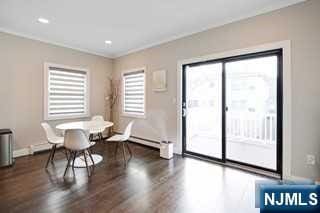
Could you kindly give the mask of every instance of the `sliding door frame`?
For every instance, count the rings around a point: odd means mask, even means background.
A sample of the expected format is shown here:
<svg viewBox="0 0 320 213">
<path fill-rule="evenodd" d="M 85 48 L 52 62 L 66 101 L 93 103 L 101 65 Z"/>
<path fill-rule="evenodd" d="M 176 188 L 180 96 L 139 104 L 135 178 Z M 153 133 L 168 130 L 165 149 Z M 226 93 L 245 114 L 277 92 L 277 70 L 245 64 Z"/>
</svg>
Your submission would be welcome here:
<svg viewBox="0 0 320 213">
<path fill-rule="evenodd" d="M 195 66 L 219 63 L 222 63 L 222 128 L 221 132 L 222 136 L 222 157 L 221 159 L 192 152 L 187 150 L 186 147 L 187 140 L 186 135 L 186 117 L 182 112 L 182 155 L 190 155 L 211 160 L 216 161 L 222 163 L 234 163 L 239 165 L 251 167 L 257 169 L 274 173 L 279 174 L 282 179 L 283 173 L 283 106 L 283 48 L 277 48 L 277 49 L 245 54 L 218 59 L 208 60 L 198 62 L 182 64 L 182 105 L 181 111 L 185 113 L 186 107 L 186 68 L 191 66 Z M 269 56 L 277 56 L 278 63 L 277 72 L 277 115 L 276 156 L 276 168 L 275 170 L 237 161 L 227 159 L 226 152 L 226 118 L 227 114 L 226 105 L 226 73 L 225 64 L 231 62 L 240 61 L 248 59 L 252 59 L 264 57 L 268 57 Z"/>
</svg>

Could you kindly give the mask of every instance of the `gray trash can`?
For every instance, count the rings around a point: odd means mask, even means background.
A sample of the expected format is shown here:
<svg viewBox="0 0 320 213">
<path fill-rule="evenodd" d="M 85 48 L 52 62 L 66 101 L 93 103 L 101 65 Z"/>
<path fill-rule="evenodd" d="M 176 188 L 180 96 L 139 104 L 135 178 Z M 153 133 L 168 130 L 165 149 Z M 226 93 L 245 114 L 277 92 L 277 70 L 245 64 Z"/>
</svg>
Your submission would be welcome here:
<svg viewBox="0 0 320 213">
<path fill-rule="evenodd" d="M 13 134 L 11 130 L 9 129 L 0 129 L 0 167 L 8 166 L 12 165 L 14 161 L 13 158 L 13 142 L 12 137 L 13 139 Z"/>
</svg>

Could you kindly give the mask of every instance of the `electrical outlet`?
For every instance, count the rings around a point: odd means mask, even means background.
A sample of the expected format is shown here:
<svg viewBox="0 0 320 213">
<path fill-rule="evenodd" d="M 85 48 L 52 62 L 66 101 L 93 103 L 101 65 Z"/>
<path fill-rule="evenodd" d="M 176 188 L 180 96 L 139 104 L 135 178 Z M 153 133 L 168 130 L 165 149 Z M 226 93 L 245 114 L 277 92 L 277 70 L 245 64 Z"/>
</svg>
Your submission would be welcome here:
<svg viewBox="0 0 320 213">
<path fill-rule="evenodd" d="M 307 164 L 310 165 L 315 165 L 316 161 L 315 155 L 308 154 L 307 157 Z"/>
</svg>

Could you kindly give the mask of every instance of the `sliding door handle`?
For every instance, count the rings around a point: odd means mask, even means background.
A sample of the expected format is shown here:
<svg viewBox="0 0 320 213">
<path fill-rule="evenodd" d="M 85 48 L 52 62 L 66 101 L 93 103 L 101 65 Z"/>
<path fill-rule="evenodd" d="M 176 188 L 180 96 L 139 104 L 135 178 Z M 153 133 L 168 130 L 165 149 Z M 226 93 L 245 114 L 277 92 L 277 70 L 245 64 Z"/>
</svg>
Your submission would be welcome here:
<svg viewBox="0 0 320 213">
<path fill-rule="evenodd" d="M 187 116 L 187 109 L 186 108 L 182 108 L 182 116 L 185 117 Z"/>
</svg>

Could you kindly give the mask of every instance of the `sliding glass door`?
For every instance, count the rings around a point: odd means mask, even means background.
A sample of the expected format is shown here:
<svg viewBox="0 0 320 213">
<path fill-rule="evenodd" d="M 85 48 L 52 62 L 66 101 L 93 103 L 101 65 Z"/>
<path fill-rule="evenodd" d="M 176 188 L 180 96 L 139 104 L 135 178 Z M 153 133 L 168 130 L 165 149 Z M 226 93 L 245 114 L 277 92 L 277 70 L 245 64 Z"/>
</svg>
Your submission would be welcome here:
<svg viewBox="0 0 320 213">
<path fill-rule="evenodd" d="M 267 170 L 281 174 L 282 152 L 282 50 L 273 50 L 271 51 L 226 58 L 217 60 L 184 65 L 183 74 L 183 153 L 225 162 L 239 164 Z"/>
<path fill-rule="evenodd" d="M 219 159 L 222 159 L 222 136 L 221 132 L 222 126 L 222 63 L 213 63 L 211 64 L 207 64 L 192 66 L 186 66 L 184 73 L 185 87 L 184 104 L 185 132 L 186 142 L 184 147 L 186 152 L 193 153 Z"/>
<path fill-rule="evenodd" d="M 259 58 L 239 60 L 225 63 L 226 81 L 226 105 L 227 109 L 226 118 L 226 159 L 273 170 L 277 170 L 277 87 L 278 65 L 278 57 L 274 55 Z"/>
</svg>

